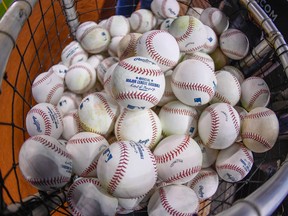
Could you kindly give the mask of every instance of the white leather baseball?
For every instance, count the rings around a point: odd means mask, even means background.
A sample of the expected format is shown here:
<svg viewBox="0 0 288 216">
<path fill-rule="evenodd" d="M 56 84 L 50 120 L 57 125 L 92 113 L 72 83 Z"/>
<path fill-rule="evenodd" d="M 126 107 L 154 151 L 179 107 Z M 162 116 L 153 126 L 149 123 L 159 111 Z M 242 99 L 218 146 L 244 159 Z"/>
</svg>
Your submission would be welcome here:
<svg viewBox="0 0 288 216">
<path fill-rule="evenodd" d="M 237 78 L 240 84 L 240 86 L 243 82 L 245 78 L 243 74 L 240 69 L 239 69 L 234 66 L 228 65 L 226 65 L 221 69 L 229 72 Z"/>
<path fill-rule="evenodd" d="M 117 56 L 118 56 L 120 60 L 134 56 L 136 56 L 136 45 L 138 40 L 142 34 L 138 33 L 130 33 L 126 35 L 120 40 L 117 51 Z"/>
<path fill-rule="evenodd" d="M 101 185 L 107 193 L 119 198 L 136 198 L 144 195 L 150 191 L 156 183 L 157 175 L 157 171 L 155 159 L 152 153 L 148 147 L 132 141 L 120 141 L 112 144 L 107 148 L 103 152 L 100 156 L 97 167 L 97 175 L 100 181 Z"/>
<path fill-rule="evenodd" d="M 115 63 L 109 67 L 104 75 L 103 81 L 103 85 L 105 92 L 111 96 L 112 96 L 112 85 L 111 78 L 112 80 L 112 75 L 114 72 L 114 70 L 118 64 L 118 63 L 119 62 Z"/>
<path fill-rule="evenodd" d="M 189 135 L 193 138 L 197 132 L 198 116 L 196 109 L 190 106 L 186 105 L 181 102 L 177 100 L 176 101 L 172 101 L 164 105 L 161 109 L 158 115 L 161 122 L 163 133 L 163 134 L 167 136 L 175 134 L 184 134 Z"/>
<path fill-rule="evenodd" d="M 238 106 L 234 106 L 235 110 L 238 112 L 240 119 L 240 132 L 237 139 L 235 140 L 238 142 L 242 141 L 241 133 L 243 124 L 243 121 L 245 117 L 248 113 L 243 107 Z"/>
<path fill-rule="evenodd" d="M 104 58 L 103 55 L 97 54 L 93 55 L 91 55 L 87 60 L 86 62 L 89 63 L 96 71 L 96 69 L 100 63 Z"/>
<path fill-rule="evenodd" d="M 229 19 L 220 9 L 213 7 L 209 7 L 205 9 L 204 9 L 201 14 L 200 17 L 200 21 L 204 24 L 208 26 L 213 29 L 216 34 L 219 35 L 223 32 L 228 29 L 229 25 Z"/>
<path fill-rule="evenodd" d="M 62 136 L 65 140 L 69 140 L 71 137 L 80 132 L 83 131 L 80 121 L 77 108 L 67 113 L 63 118 L 63 129 Z"/>
<path fill-rule="evenodd" d="M 201 149 L 202 154 L 203 158 L 202 163 L 202 168 L 207 168 L 213 165 L 215 162 L 217 158 L 219 151 L 220 150 L 210 148 L 204 145 L 203 142 L 199 136 L 198 136 L 193 139 L 198 143 L 198 144 Z"/>
<path fill-rule="evenodd" d="M 124 36 L 130 33 L 130 24 L 128 18 L 122 15 L 114 15 L 110 17 L 107 20 L 106 25 L 105 23 L 106 28 L 109 32 L 111 36 L 111 37 L 120 36 Z"/>
<path fill-rule="evenodd" d="M 214 95 L 216 90 L 217 82 L 215 74 L 213 70 L 204 62 L 200 60 L 196 59 L 190 59 L 183 61 L 177 65 L 172 74 L 172 79 L 171 83 L 172 89 L 175 95 L 179 100 L 185 104 L 192 106 L 198 106 L 206 104 L 210 102 Z"/>
<path fill-rule="evenodd" d="M 157 106 L 161 107 L 167 103 L 172 101 L 177 100 L 177 99 L 174 93 L 173 92 L 171 85 L 172 73 L 173 72 L 172 69 L 169 73 L 169 71 L 165 73 L 165 89 L 162 97 L 157 105 Z"/>
<path fill-rule="evenodd" d="M 220 35 L 219 40 L 219 44 L 221 49 L 225 55 L 234 60 L 240 60 L 244 58 L 248 53 L 249 49 L 249 41 L 246 35 L 241 31 L 237 29 L 227 29 Z"/>
<path fill-rule="evenodd" d="M 224 149 L 228 147 L 234 143 L 240 131 L 240 118 L 236 110 L 230 105 L 226 103 L 216 103 L 207 107 L 201 114 L 198 123 L 198 132 L 201 139 L 204 145 L 210 148 L 217 149 Z"/>
<path fill-rule="evenodd" d="M 61 188 L 67 184 L 70 180 L 72 172 L 72 162 L 70 154 L 66 150 L 65 146 L 63 146 L 54 138 L 50 136 L 44 135 L 37 135 L 29 138 L 22 144 L 19 154 L 19 167 L 25 179 L 33 186 L 40 190 L 45 191 L 53 191 Z M 49 164 L 49 171 L 46 169 Z"/>
<path fill-rule="evenodd" d="M 81 132 L 76 134 L 68 140 L 66 147 L 67 150 L 71 156 L 73 165 L 72 169 L 75 174 L 82 177 L 97 177 L 96 169 L 97 167 L 98 159 L 103 150 L 107 148 L 109 144 L 106 139 L 102 136 L 98 134 L 90 132 Z"/>
<path fill-rule="evenodd" d="M 189 59 L 193 59 L 198 60 L 206 64 L 207 64 L 208 68 L 209 66 L 212 71 L 215 71 L 215 67 L 214 60 L 207 54 L 201 51 L 196 51 L 198 52 L 189 53 L 184 55 L 183 60 L 183 61 Z"/>
<path fill-rule="evenodd" d="M 165 79 L 164 74 L 156 62 L 149 58 L 137 56 L 125 59 L 119 62 L 119 63 L 114 70 L 112 77 L 112 90 L 113 96 L 118 103 L 123 107 L 132 110 L 140 110 L 152 108 L 154 106 L 158 103 L 163 95 L 165 87 Z"/>
<path fill-rule="evenodd" d="M 153 152 L 156 159 L 159 180 L 160 180 L 168 184 L 181 184 L 186 183 L 195 177 L 201 169 L 202 161 L 202 155 L 201 150 L 198 144 L 188 135 L 170 135 L 159 142 L 155 148 Z"/>
<path fill-rule="evenodd" d="M 143 33 L 152 30 L 156 25 L 156 19 L 152 12 L 150 10 L 146 9 L 141 9 L 134 11 L 131 15 L 129 19 L 131 30 L 132 31 L 138 33 Z"/>
<path fill-rule="evenodd" d="M 202 201 L 207 199 L 213 196 L 216 192 L 218 188 L 219 182 L 219 180 L 217 172 L 211 168 L 203 168 L 205 169 L 201 169 L 197 176 L 187 183 L 187 186 L 194 190 L 196 193 L 199 199 L 199 201 Z"/>
<path fill-rule="evenodd" d="M 82 98 L 81 96 L 74 93 L 70 91 L 65 91 L 60 99 L 57 104 L 57 107 L 60 112 L 62 115 L 63 116 L 67 114 L 69 112 L 75 109 L 77 109 L 82 100 Z"/>
<path fill-rule="evenodd" d="M 222 51 L 219 46 L 213 51 L 213 52 L 209 54 L 212 59 L 213 59 L 215 66 L 215 70 L 217 71 L 223 68 L 225 65 L 229 64 L 230 60 L 229 59 Z"/>
<path fill-rule="evenodd" d="M 110 56 L 102 60 L 96 69 L 97 75 L 97 77 L 101 84 L 103 85 L 104 81 L 104 77 L 107 71 L 113 64 L 118 63 L 119 59 L 116 57 L 115 57 Z"/>
<path fill-rule="evenodd" d="M 49 68 L 48 72 L 52 72 L 54 73 L 64 80 L 66 73 L 68 69 L 68 67 L 63 64 L 57 64 L 53 65 L 53 66 Z"/>
<path fill-rule="evenodd" d="M 169 28 L 170 28 L 171 24 L 175 19 L 176 18 L 168 18 L 166 19 L 162 22 L 160 26 L 160 30 L 163 30 L 168 32 Z"/>
<path fill-rule="evenodd" d="M 68 189 L 67 197 L 67 201 L 70 212 L 74 215 L 88 215 L 104 215 L 111 216 L 116 215 L 116 209 L 118 205 L 117 198 L 111 196 L 105 193 L 101 189 L 100 181 L 96 178 L 77 178 Z"/>
<path fill-rule="evenodd" d="M 206 40 L 202 50 L 201 51 L 205 53 L 211 53 L 217 48 L 218 44 L 218 38 L 216 34 L 212 28 L 206 25 L 204 25 L 206 32 Z"/>
<path fill-rule="evenodd" d="M 63 131 L 63 123 L 62 116 L 57 107 L 49 103 L 39 103 L 32 107 L 29 111 L 26 116 L 26 127 L 27 131 L 30 136 L 39 135 L 46 135 L 51 136 L 57 139 L 59 138 Z"/>
<path fill-rule="evenodd" d="M 220 151 L 217 158 L 215 166 L 219 177 L 228 182 L 237 182 L 243 179 L 250 171 L 253 165 L 254 161 L 252 152 L 241 143 L 234 143 L 234 144 L 227 148 Z"/>
<path fill-rule="evenodd" d="M 114 133 L 118 141 L 131 140 L 139 143 L 146 146 L 150 149 L 153 149 L 159 141 L 161 137 L 162 133 L 162 128 L 160 120 L 158 116 L 150 109 L 135 112 L 125 109 L 124 108 L 116 120 L 115 126 Z"/>
<path fill-rule="evenodd" d="M 87 52 L 92 54 L 96 54 L 101 52 L 107 50 L 109 44 L 111 40 L 111 37 L 108 31 L 105 29 L 96 25 L 98 26 L 90 26 L 84 29 L 84 31 L 80 38 L 78 40 L 81 45 L 85 50 Z"/>
<path fill-rule="evenodd" d="M 87 29 L 96 27 L 99 25 L 96 22 L 92 21 L 88 21 L 81 23 L 77 28 L 75 35 L 78 42 L 80 42 L 80 40 L 83 36 L 83 35 Z"/>
<path fill-rule="evenodd" d="M 119 45 L 119 44 L 121 40 L 124 36 L 116 36 L 112 38 L 110 44 L 108 46 L 108 52 L 111 57 L 118 57 L 118 53 L 117 52 Z"/>
<path fill-rule="evenodd" d="M 257 107 L 266 107 L 268 104 L 270 100 L 270 91 L 266 81 L 259 77 L 250 77 L 246 79 L 245 79 L 241 85 L 241 99 L 240 97 L 241 105 L 248 111 L 249 111 Z"/>
<path fill-rule="evenodd" d="M 83 49 L 79 42 L 75 41 L 72 41 L 62 50 L 61 55 L 61 59 L 63 64 L 68 67 L 77 62 L 86 61 L 87 61 L 88 57 L 88 53 Z"/>
<path fill-rule="evenodd" d="M 54 105 L 56 105 L 61 97 L 62 97 L 64 90 L 64 80 L 61 78 L 56 74 L 51 71 L 49 72 L 40 73 L 33 82 L 32 87 L 32 93 L 34 100 L 38 103 L 47 102 L 45 103 L 50 103 Z"/>
<path fill-rule="evenodd" d="M 173 21 L 169 28 L 168 32 L 173 35 L 178 43 L 181 52 L 190 53 L 197 51 L 200 51 L 203 47 L 206 41 L 206 30 L 204 26 L 201 21 L 194 17 L 185 15 L 186 16 L 180 16 Z"/>
<path fill-rule="evenodd" d="M 154 14 L 158 17 L 164 18 L 175 18 L 178 16 L 180 9 L 179 3 L 175 0 L 153 0 L 151 3 L 151 9 Z"/>
<path fill-rule="evenodd" d="M 149 201 L 147 210 L 149 216 L 170 215 L 196 215 L 198 211 L 199 207 L 199 200 L 195 192 L 190 188 L 184 185 L 173 184 L 167 186 L 161 187 L 153 193 Z"/>
<path fill-rule="evenodd" d="M 77 94 L 81 94 L 84 93 L 89 90 L 95 85 L 96 79 L 96 72 L 95 70 L 89 63 L 85 62 L 79 62 L 74 64 L 69 67 L 65 77 L 65 82 L 68 89 L 73 92 Z"/>
<path fill-rule="evenodd" d="M 177 42 L 173 36 L 167 32 L 162 30 L 153 30 L 145 33 L 138 39 L 136 46 L 136 55 L 153 59 L 159 66 L 163 72 L 165 72 L 173 68 L 178 62 L 180 56 L 180 52 L 179 47 Z"/>
<path fill-rule="evenodd" d="M 219 70 L 221 71 L 217 71 L 216 76 L 217 82 L 217 86 L 215 94 L 210 103 L 216 103 L 220 102 L 227 103 L 233 106 L 234 106 L 239 102 L 241 94 L 241 88 L 240 84 L 238 80 L 235 76 L 228 72 L 224 70 Z"/>
<path fill-rule="evenodd" d="M 113 131 L 115 122 L 120 112 L 120 108 L 115 100 L 110 96 L 106 93 L 102 92 L 97 92 L 90 94 L 83 99 L 78 109 L 78 112 L 82 128 L 86 131 L 97 133 L 101 135 L 106 137 Z"/>
<path fill-rule="evenodd" d="M 258 107 L 251 110 L 244 118 L 242 128 L 241 135 L 243 142 L 250 150 L 254 152 L 261 153 L 265 152 L 271 149 L 275 144 L 277 140 L 279 132 L 279 124 L 278 119 L 275 113 L 271 110 L 267 108 L 263 107 Z"/>
</svg>

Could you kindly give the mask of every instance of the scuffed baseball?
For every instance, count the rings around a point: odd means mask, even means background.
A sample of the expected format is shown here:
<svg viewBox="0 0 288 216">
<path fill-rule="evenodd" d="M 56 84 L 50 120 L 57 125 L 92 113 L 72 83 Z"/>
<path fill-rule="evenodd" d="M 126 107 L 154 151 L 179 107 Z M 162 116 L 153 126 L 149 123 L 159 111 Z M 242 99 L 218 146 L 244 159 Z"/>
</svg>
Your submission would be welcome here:
<svg viewBox="0 0 288 216">
<path fill-rule="evenodd" d="M 234 106 L 235 110 L 238 112 L 240 119 L 240 132 L 237 139 L 235 140 L 238 142 L 242 141 L 241 133 L 243 124 L 243 121 L 245 117 L 248 113 L 243 107 L 239 106 Z"/>
<path fill-rule="evenodd" d="M 83 48 L 80 44 L 80 43 L 76 41 L 72 41 L 72 42 L 65 46 L 61 53 L 61 59 L 63 64 L 68 67 L 75 63 L 83 61 L 87 61 L 88 57 L 88 54 Z"/>
<path fill-rule="evenodd" d="M 123 37 L 124 36 L 116 36 L 112 38 L 110 44 L 108 46 L 108 52 L 111 57 L 118 57 L 118 53 L 117 52 L 119 45 L 120 42 Z"/>
<path fill-rule="evenodd" d="M 201 51 L 202 52 L 198 51 L 196 52 L 185 54 L 185 55 L 182 61 L 189 59 L 193 59 L 198 60 L 206 64 L 207 64 L 208 68 L 209 66 L 212 71 L 215 71 L 215 66 L 214 61 L 211 57 L 211 56 Z"/>
<path fill-rule="evenodd" d="M 113 37 L 120 36 L 124 36 L 130 33 L 130 24 L 128 18 L 122 15 L 114 15 L 108 18 L 106 23 L 105 24 L 106 28 L 109 32 L 112 38 Z"/>
<path fill-rule="evenodd" d="M 202 50 L 201 51 L 205 53 L 209 53 L 208 54 L 213 52 L 218 46 L 218 38 L 216 34 L 213 29 L 206 25 L 204 25 L 206 30 L 206 35 L 207 37 L 204 45 Z"/>
<path fill-rule="evenodd" d="M 75 109 L 77 109 L 82 99 L 82 97 L 81 96 L 74 93 L 70 91 L 65 91 L 60 99 L 57 104 L 57 107 L 60 112 L 61 112 L 62 116 L 66 115 L 69 112 Z"/>
<path fill-rule="evenodd" d="M 175 18 L 178 16 L 180 9 L 179 3 L 175 0 L 164 0 L 166 1 L 160 0 L 153 0 L 151 3 L 151 9 L 154 14 L 158 17 L 164 18 Z"/>
<path fill-rule="evenodd" d="M 168 32 L 170 27 L 172 23 L 175 19 L 176 18 L 168 18 L 166 19 L 162 22 L 160 26 L 160 30 L 163 30 Z"/>
<path fill-rule="evenodd" d="M 107 71 L 113 64 L 118 63 L 119 59 L 116 57 L 115 57 L 110 56 L 102 60 L 96 69 L 97 75 L 97 77 L 101 84 L 103 85 L 104 81 L 104 77 Z"/>
<path fill-rule="evenodd" d="M 114 70 L 118 64 L 118 63 L 119 62 L 115 63 L 109 67 L 104 75 L 103 84 L 103 85 L 105 92 L 111 96 L 112 96 L 112 84 L 111 79 L 114 72 Z"/>
<path fill-rule="evenodd" d="M 83 131 L 80 121 L 77 109 L 74 109 L 66 114 L 63 118 L 63 129 L 62 136 L 65 140 L 69 140 L 71 137 L 80 132 Z"/>
<path fill-rule="evenodd" d="M 131 15 L 129 19 L 130 25 L 132 31 L 138 33 L 144 33 L 153 29 L 156 25 L 156 19 L 152 12 L 150 10 L 146 9 L 141 9 L 134 11 Z"/>
<path fill-rule="evenodd" d="M 62 64 L 57 64 L 53 65 L 53 66 L 49 68 L 48 72 L 52 72 L 54 73 L 64 80 L 66 73 L 68 69 L 68 67 Z"/>
<path fill-rule="evenodd" d="M 213 52 L 209 54 L 213 60 L 215 65 L 215 70 L 217 71 L 221 69 L 225 66 L 230 62 L 228 57 L 224 54 L 220 48 L 221 47 L 217 47 Z"/>
<path fill-rule="evenodd" d="M 240 84 L 240 86 L 243 82 L 245 78 L 243 74 L 240 69 L 239 69 L 234 66 L 228 65 L 226 65 L 221 69 L 229 72 L 237 78 Z"/>
<path fill-rule="evenodd" d="M 130 33 L 126 35 L 120 40 L 120 41 L 118 45 L 117 51 L 117 55 L 120 60 L 134 56 L 136 56 L 136 45 L 138 40 L 142 34 L 138 33 Z"/>
</svg>

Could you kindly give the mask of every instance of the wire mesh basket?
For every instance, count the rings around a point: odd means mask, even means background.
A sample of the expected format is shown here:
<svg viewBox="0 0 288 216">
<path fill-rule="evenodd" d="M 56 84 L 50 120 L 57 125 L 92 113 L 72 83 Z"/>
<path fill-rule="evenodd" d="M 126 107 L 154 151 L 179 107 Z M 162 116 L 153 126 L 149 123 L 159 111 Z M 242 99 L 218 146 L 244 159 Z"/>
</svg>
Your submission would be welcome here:
<svg viewBox="0 0 288 216">
<path fill-rule="evenodd" d="M 0 59 L 1 93 L 0 99 L 1 103 L 0 130 L 1 143 L 0 164 L 0 189 L 1 215 L 70 215 L 66 202 L 67 187 L 57 191 L 49 193 L 38 191 L 26 182 L 20 173 L 18 161 L 19 150 L 23 142 L 29 137 L 25 127 L 25 117 L 30 108 L 35 104 L 31 92 L 31 86 L 37 74 L 47 71 L 51 66 L 61 61 L 61 52 L 66 45 L 73 40 L 76 29 L 81 22 L 92 20 L 98 22 L 115 14 L 116 1 L 84 0 L 38 0 L 27 0 L 14 3 L 0 22 L 0 42 L 1 46 Z M 288 152 L 287 141 L 288 123 L 285 117 L 287 113 L 288 102 L 288 66 L 287 45 L 281 33 L 257 3 L 258 1 L 251 1 L 247 0 L 235 1 L 179 0 L 182 14 L 192 13 L 195 7 L 205 8 L 213 6 L 221 9 L 229 17 L 230 25 L 241 30 L 248 36 L 250 44 L 250 53 L 244 60 L 231 62 L 231 64 L 241 69 L 245 77 L 254 76 L 260 76 L 268 83 L 271 93 L 271 99 L 268 107 L 275 111 L 280 123 L 280 133 L 276 144 L 268 153 L 254 154 L 255 162 L 249 175 L 239 182 L 235 183 L 229 183 L 221 180 L 218 191 L 212 198 L 202 202 L 199 211 L 199 215 L 272 215 L 287 215 L 287 200 L 285 200 L 288 190 L 287 164 L 285 160 Z M 129 214 L 132 215 L 148 215 L 145 209 Z M 128 1 L 136 7 L 136 1 Z"/>
</svg>

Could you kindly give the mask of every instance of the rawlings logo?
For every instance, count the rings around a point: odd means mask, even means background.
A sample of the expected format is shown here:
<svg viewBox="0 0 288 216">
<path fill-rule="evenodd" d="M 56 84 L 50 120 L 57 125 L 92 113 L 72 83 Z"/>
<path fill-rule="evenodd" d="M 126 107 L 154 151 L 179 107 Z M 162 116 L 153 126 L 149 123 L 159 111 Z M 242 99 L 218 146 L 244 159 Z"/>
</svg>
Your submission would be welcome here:
<svg viewBox="0 0 288 216">
<path fill-rule="evenodd" d="M 148 60 L 150 59 L 139 58 L 141 57 L 137 57 L 133 59 L 135 60 L 133 61 L 140 61 L 144 63 L 149 63 L 153 65 L 157 65 L 152 61 Z"/>
<path fill-rule="evenodd" d="M 138 142 L 139 144 L 146 145 L 149 141 L 149 139 L 143 140 L 140 139 Z"/>
<path fill-rule="evenodd" d="M 139 152 L 140 156 L 140 159 L 144 159 L 144 156 L 143 151 L 144 151 L 143 147 L 140 143 L 132 142 L 134 141 L 130 142 L 130 145 L 134 148 L 134 152 L 138 154 Z"/>
<path fill-rule="evenodd" d="M 59 103 L 60 106 L 64 106 L 62 105 L 67 104 L 67 101 L 65 100 L 61 101 Z"/>
<path fill-rule="evenodd" d="M 89 98 L 86 98 L 80 105 L 80 111 L 82 109 L 85 102 L 89 102 Z"/>
<path fill-rule="evenodd" d="M 183 163 L 183 160 L 181 159 L 177 159 L 175 160 L 171 163 L 170 167 L 172 167 L 177 163 Z"/>
<path fill-rule="evenodd" d="M 41 133 L 42 132 L 39 121 L 38 120 L 34 115 L 32 118 L 33 119 L 33 123 L 36 127 L 37 132 Z"/>
<path fill-rule="evenodd" d="M 57 130 L 59 123 L 57 118 L 57 114 L 53 111 L 55 110 L 53 110 L 48 107 L 47 107 L 49 115 L 50 115 L 50 117 L 56 128 Z"/>
<path fill-rule="evenodd" d="M 204 188 L 201 184 L 199 187 L 198 193 L 201 198 L 205 197 L 204 196 L 204 192 L 203 191 Z"/>
<path fill-rule="evenodd" d="M 127 109 L 133 110 L 137 108 L 137 109 L 144 110 L 145 108 L 145 106 L 141 107 L 128 104 L 127 107 Z"/>
</svg>

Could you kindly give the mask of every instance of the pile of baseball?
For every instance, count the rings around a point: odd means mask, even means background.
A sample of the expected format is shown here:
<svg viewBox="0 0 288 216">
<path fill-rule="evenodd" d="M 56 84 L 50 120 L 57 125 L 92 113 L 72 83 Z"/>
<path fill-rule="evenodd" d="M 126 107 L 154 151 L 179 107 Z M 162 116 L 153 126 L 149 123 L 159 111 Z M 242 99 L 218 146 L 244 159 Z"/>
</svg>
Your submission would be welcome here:
<svg viewBox="0 0 288 216">
<path fill-rule="evenodd" d="M 60 63 L 52 66 L 48 71 L 37 75 L 32 86 L 32 94 L 37 104 L 31 108 L 26 117 L 26 127 L 30 137 L 22 146 L 19 156 L 19 164 L 22 174 L 29 183 L 41 191 L 48 191 L 68 188 L 67 196 L 70 212 L 75 215 L 111 215 L 129 213 L 146 207 L 149 215 L 191 215 L 199 211 L 199 203 L 212 197 L 217 190 L 220 179 L 229 182 L 237 182 L 243 180 L 251 170 L 253 163 L 253 153 L 263 153 L 272 148 L 278 137 L 278 120 L 274 112 L 266 107 L 269 103 L 270 93 L 268 86 L 262 78 L 254 77 L 244 78 L 241 70 L 228 64 L 233 60 L 243 59 L 249 51 L 249 41 L 244 33 L 239 30 L 229 28 L 229 21 L 225 14 L 216 8 L 195 9 L 188 15 L 179 16 L 179 3 L 175 0 L 154 0 L 151 5 L 152 11 L 140 8 L 127 18 L 118 14 L 98 23 L 91 21 L 81 23 L 76 32 L 76 38 L 63 49 Z"/>
</svg>

